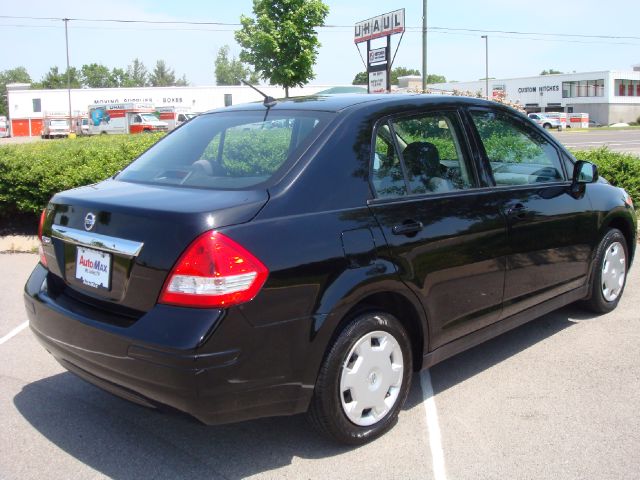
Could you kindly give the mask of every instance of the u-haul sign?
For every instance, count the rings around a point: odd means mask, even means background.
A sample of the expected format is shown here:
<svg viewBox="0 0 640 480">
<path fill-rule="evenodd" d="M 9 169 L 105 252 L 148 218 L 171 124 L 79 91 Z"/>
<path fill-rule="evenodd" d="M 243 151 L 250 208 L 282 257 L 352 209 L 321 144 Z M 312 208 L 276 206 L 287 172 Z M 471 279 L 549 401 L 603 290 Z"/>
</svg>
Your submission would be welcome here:
<svg viewBox="0 0 640 480">
<path fill-rule="evenodd" d="M 405 31 L 405 9 L 401 9 L 378 16 L 356 23 L 354 33 L 354 42 L 357 44 L 369 40 L 403 32 Z"/>
</svg>

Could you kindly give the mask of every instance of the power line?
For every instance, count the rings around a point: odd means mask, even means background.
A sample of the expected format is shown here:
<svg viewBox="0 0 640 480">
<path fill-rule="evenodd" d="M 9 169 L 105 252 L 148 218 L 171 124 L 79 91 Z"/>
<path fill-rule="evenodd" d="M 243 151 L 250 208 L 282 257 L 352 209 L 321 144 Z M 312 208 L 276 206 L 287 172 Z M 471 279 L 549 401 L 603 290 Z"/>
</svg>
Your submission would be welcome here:
<svg viewBox="0 0 640 480">
<path fill-rule="evenodd" d="M 116 30 L 121 31 L 125 30 L 130 31 L 163 31 L 186 32 L 194 32 L 231 33 L 237 31 L 236 29 L 222 28 L 195 28 L 160 26 L 158 28 L 148 27 L 135 28 L 100 26 L 93 26 L 71 25 L 69 28 L 73 30 Z M 590 45 L 620 45 L 639 46 L 640 42 L 592 41 L 565 39 L 543 38 L 539 38 L 523 36 L 492 35 L 492 38 L 500 38 L 514 40 L 521 40 L 543 42 L 568 43 Z M 459 30 L 453 31 L 447 31 L 440 29 L 436 30 L 430 26 L 427 31 L 431 34 L 438 34 L 456 36 L 477 37 L 477 33 L 465 33 Z M 59 29 L 63 27 L 55 25 L 15 24 L 0 24 L 0 27 L 17 28 L 28 28 Z M 323 33 L 351 33 L 352 29 L 344 30 L 333 29 Z M 406 34 L 421 34 L 421 28 L 420 30 L 409 27 Z"/>
<path fill-rule="evenodd" d="M 528 35 L 558 37 L 590 38 L 599 39 L 626 40 L 640 40 L 640 36 L 607 35 L 599 34 L 579 34 L 543 32 L 529 32 L 519 31 L 478 29 L 430 26 L 427 30 L 438 31 L 452 31 L 480 33 L 493 33 L 515 35 Z M 171 25 L 230 26 L 241 26 L 241 23 L 236 23 L 204 21 L 173 21 L 151 20 L 119 19 L 107 19 L 85 18 L 77 17 L 79 18 L 68 18 L 69 21 L 77 21 L 98 23 L 103 22 L 103 23 L 148 24 Z M 46 20 L 61 21 L 65 18 L 57 17 L 43 17 L 0 15 L 0 18 L 7 19 L 40 20 Z M 319 28 L 327 29 L 346 28 L 353 28 L 353 25 L 325 25 Z M 406 30 L 413 30 L 422 31 L 422 27 L 418 26 L 408 26 Z"/>
</svg>

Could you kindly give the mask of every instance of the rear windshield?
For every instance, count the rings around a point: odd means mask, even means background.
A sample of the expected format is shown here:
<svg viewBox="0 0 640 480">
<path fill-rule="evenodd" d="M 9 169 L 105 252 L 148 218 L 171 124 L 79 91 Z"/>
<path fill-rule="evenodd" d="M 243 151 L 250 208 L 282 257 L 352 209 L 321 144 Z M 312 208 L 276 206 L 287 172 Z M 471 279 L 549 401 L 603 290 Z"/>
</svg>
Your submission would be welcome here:
<svg viewBox="0 0 640 480">
<path fill-rule="evenodd" d="M 289 167 L 319 134 L 334 114 L 326 112 L 304 111 L 265 111 L 235 112 L 225 112 L 201 115 L 181 127 L 149 149 L 117 176 L 117 180 L 144 183 L 218 189 L 243 189 L 269 183 L 270 179 Z"/>
</svg>

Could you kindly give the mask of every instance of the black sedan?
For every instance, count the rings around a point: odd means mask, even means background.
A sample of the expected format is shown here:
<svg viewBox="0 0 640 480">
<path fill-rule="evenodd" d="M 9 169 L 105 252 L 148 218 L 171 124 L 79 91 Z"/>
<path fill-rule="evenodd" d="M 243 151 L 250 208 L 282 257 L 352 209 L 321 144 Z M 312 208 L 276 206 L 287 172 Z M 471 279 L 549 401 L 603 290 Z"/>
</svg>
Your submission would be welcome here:
<svg viewBox="0 0 640 480">
<path fill-rule="evenodd" d="M 358 445 L 379 436 L 393 425 L 409 391 L 412 373 L 576 300 L 595 312 L 609 312 L 619 303 L 635 250 L 636 216 L 628 193 L 599 178 L 595 165 L 577 160 L 540 127 L 508 107 L 477 99 L 420 95 L 316 96 L 238 106 L 203 114 L 172 132 L 110 180 L 54 195 L 40 219 L 41 259 L 24 288 L 26 307 L 34 335 L 62 365 L 84 379 L 119 396 L 150 407 L 168 405 L 210 424 L 305 412 L 318 430 L 338 441 Z"/>
</svg>

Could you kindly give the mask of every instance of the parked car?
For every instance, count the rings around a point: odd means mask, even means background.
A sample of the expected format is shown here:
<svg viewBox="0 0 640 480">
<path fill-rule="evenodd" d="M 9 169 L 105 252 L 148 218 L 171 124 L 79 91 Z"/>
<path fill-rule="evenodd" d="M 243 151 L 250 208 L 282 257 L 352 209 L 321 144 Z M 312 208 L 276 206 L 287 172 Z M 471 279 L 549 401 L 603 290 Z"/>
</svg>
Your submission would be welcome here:
<svg viewBox="0 0 640 480">
<path fill-rule="evenodd" d="M 407 396 L 413 373 L 576 300 L 594 312 L 609 312 L 619 303 L 635 250 L 636 218 L 630 195 L 599 177 L 595 165 L 577 160 L 549 134 L 512 109 L 480 99 L 424 95 L 339 95 L 240 105 L 200 115 L 163 138 L 120 173 L 100 183 L 55 194 L 40 218 L 41 260 L 25 286 L 25 302 L 33 334 L 64 367 L 107 391 L 145 406 L 170 405 L 210 425 L 306 411 L 316 429 L 339 442 L 362 445 L 392 428 Z"/>
<path fill-rule="evenodd" d="M 598 122 L 594 120 L 590 119 L 588 122 L 590 128 L 593 127 L 600 127 L 605 126 L 599 122 Z"/>
<path fill-rule="evenodd" d="M 527 116 L 536 123 L 541 126 L 545 129 L 552 129 L 552 128 L 560 130 L 563 128 L 561 120 L 558 118 L 548 116 L 541 113 L 531 113 Z"/>
</svg>

